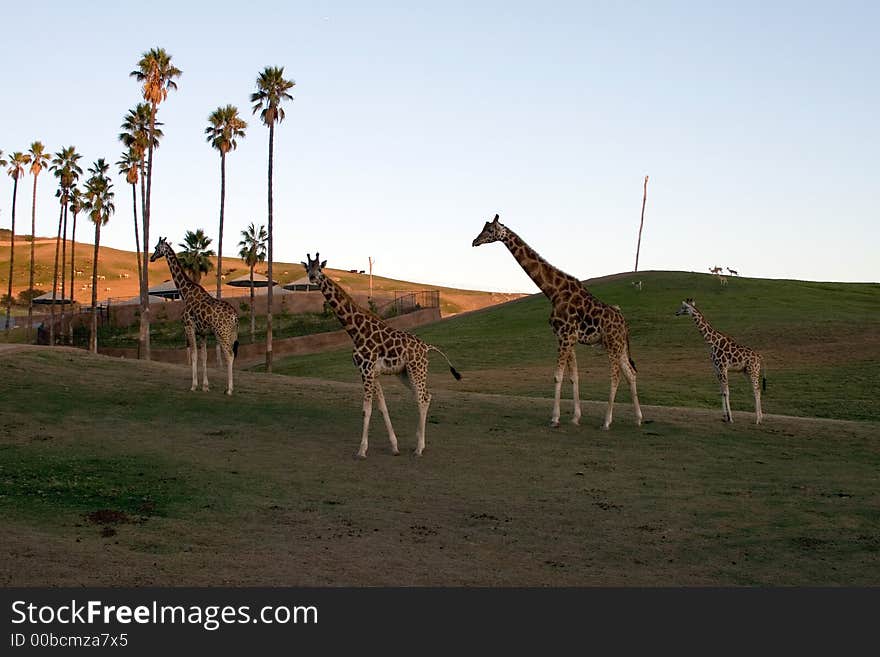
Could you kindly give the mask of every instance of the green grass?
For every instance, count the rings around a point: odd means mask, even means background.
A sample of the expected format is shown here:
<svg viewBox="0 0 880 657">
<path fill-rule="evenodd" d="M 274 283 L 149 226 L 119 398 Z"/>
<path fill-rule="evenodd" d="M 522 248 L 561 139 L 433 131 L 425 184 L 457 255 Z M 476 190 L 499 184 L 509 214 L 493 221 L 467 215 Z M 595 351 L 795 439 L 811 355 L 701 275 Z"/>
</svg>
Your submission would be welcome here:
<svg viewBox="0 0 880 657">
<path fill-rule="evenodd" d="M 652 423 L 636 428 L 629 408 L 621 404 L 610 432 L 598 430 L 603 404 L 587 404 L 584 425 L 547 428 L 547 398 L 455 392 L 437 387 L 429 414 L 426 453 L 420 460 L 405 454 L 415 446 L 416 409 L 410 392 L 394 381 L 384 387 L 404 456 L 391 457 L 380 414 L 374 411 L 368 460 L 353 460 L 361 429 L 361 395 L 358 385 L 237 371 L 235 396 L 228 398 L 217 388 L 223 374 L 211 369 L 212 392 L 189 392 L 189 368 L 48 349 L 11 352 L 0 358 L 0 521 L 4 529 L 0 584 L 5 585 L 744 585 L 877 585 L 880 581 L 880 452 L 876 423 L 770 417 L 758 428 L 739 415 L 734 426 L 721 423 L 715 410 L 651 409 Z M 116 524 L 111 535 L 83 517 L 101 508 L 125 512 L 136 521 Z"/>
<path fill-rule="evenodd" d="M 718 389 L 706 347 L 691 318 L 673 316 L 683 298 L 693 297 L 714 327 L 764 354 L 768 387 L 764 397 L 764 412 L 845 419 L 880 420 L 880 408 L 873 397 L 880 383 L 880 284 L 821 283 L 729 277 L 726 289 L 711 275 L 652 271 L 590 286 L 590 290 L 604 302 L 620 305 L 630 325 L 632 353 L 639 370 L 639 397 L 644 404 L 720 409 Z M 552 397 L 552 380 L 556 359 L 556 342 L 548 323 L 551 303 L 541 294 L 524 300 L 457 317 L 414 330 L 421 338 L 444 349 L 465 378 L 457 383 L 443 373 L 446 365 L 435 355 L 431 385 L 435 388 Z M 275 372 L 353 382 L 358 378 L 350 360 L 350 348 L 328 353 L 279 360 L 274 367 Z M 580 346 L 578 352 L 582 399 L 605 400 L 608 394 L 608 360 L 602 349 Z M 731 403 L 734 410 L 753 410 L 750 386 L 738 374 L 731 379 Z M 618 401 L 627 402 L 629 395 L 625 385 L 618 390 Z M 630 285 L 636 279 L 644 281 L 642 292 Z M 571 391 L 566 381 L 563 391 L 570 399 Z"/>
</svg>

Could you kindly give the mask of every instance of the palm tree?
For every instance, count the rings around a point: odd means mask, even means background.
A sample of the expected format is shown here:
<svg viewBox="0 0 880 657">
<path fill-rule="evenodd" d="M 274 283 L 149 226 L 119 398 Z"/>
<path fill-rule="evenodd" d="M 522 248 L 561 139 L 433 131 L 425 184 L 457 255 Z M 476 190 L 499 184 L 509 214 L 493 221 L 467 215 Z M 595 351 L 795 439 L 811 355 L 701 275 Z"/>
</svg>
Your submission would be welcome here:
<svg viewBox="0 0 880 657">
<path fill-rule="evenodd" d="M 131 146 L 128 151 L 123 153 L 117 164 L 120 175 L 125 176 L 127 183 L 131 185 L 132 193 L 132 200 L 137 268 L 139 285 L 143 283 L 142 268 L 140 249 L 139 231 L 137 217 L 137 184 L 140 179 L 140 174 L 141 161 L 135 148 Z"/>
<path fill-rule="evenodd" d="M 30 162 L 30 171 L 34 178 L 33 186 L 31 240 L 29 278 L 29 290 L 33 290 L 34 286 L 35 256 L 35 225 L 36 203 L 37 180 L 40 173 L 49 163 L 49 153 L 45 151 L 45 147 L 40 141 L 32 142 L 29 150 Z M 33 304 L 33 295 L 31 294 L 28 299 L 27 338 L 30 340 L 32 328 Z"/>
<path fill-rule="evenodd" d="M 216 296 L 219 300 L 222 296 L 221 286 L 224 220 L 225 192 L 225 159 L 228 152 L 237 148 L 237 138 L 244 138 L 247 124 L 238 114 L 238 108 L 232 105 L 228 105 L 216 109 L 208 118 L 209 124 L 205 131 L 208 143 L 220 152 L 221 176 L 220 211 L 216 285 Z"/>
<path fill-rule="evenodd" d="M 56 153 L 52 161 L 51 169 L 59 182 L 59 187 L 55 194 L 60 200 L 59 226 L 56 242 L 55 264 L 53 278 L 53 302 L 51 306 L 50 344 L 54 345 L 54 312 L 59 273 L 59 242 L 60 244 L 61 266 L 61 294 L 62 300 L 61 319 L 62 335 L 65 315 L 65 305 L 63 301 L 66 281 L 65 271 L 66 252 L 67 216 L 70 190 L 83 172 L 77 161 L 81 158 L 74 146 L 69 146 Z"/>
<path fill-rule="evenodd" d="M 283 77 L 284 67 L 266 67 L 259 75 L 257 81 L 257 91 L 251 95 L 250 99 L 253 104 L 252 113 L 260 112 L 260 118 L 269 129 L 268 182 L 268 274 L 267 303 L 266 372 L 272 372 L 272 333 L 273 267 L 273 196 L 272 192 L 273 170 L 274 124 L 282 122 L 286 114 L 281 106 L 282 101 L 294 99 L 288 92 L 296 83 L 291 80 L 287 80 Z"/>
<path fill-rule="evenodd" d="M 184 242 L 179 244 L 182 250 L 177 255 L 180 265 L 195 283 L 200 283 L 202 275 L 208 273 L 213 267 L 210 257 L 215 255 L 213 250 L 208 248 L 212 241 L 201 228 L 194 231 L 187 231 L 184 238 Z"/>
<path fill-rule="evenodd" d="M 5 329 L 8 332 L 11 327 L 11 312 L 15 235 L 16 203 L 18 181 L 24 174 L 24 169 L 30 162 L 30 155 L 22 152 L 15 152 L 10 156 L 8 174 L 14 180 L 12 205 L 11 236 L 9 272 Z"/>
<path fill-rule="evenodd" d="M 90 349 L 91 353 L 97 353 L 97 280 L 100 233 L 101 226 L 106 224 L 115 211 L 113 186 L 106 174 L 109 170 L 109 164 L 102 158 L 97 160 L 89 170 L 92 175 L 85 184 L 85 201 L 83 209 L 88 212 L 90 220 L 95 224 L 95 234 L 92 279 L 92 293 L 90 343 Z"/>
<path fill-rule="evenodd" d="M 78 187 L 72 186 L 70 193 L 70 197 L 69 210 L 73 215 L 71 234 L 70 286 L 70 292 L 71 312 L 74 304 L 75 260 L 75 235 L 77 215 L 84 210 L 86 200 L 82 191 Z M 69 323 L 69 343 L 73 345 L 73 322 Z"/>
<path fill-rule="evenodd" d="M 171 63 L 171 56 L 162 48 L 155 48 L 143 53 L 136 69 L 129 74 L 143 85 L 143 97 L 150 106 L 150 119 L 147 146 L 146 191 L 145 202 L 142 215 L 143 227 L 143 271 L 144 283 L 141 287 L 140 357 L 150 360 L 149 326 L 150 322 L 150 310 L 147 290 L 148 274 L 148 252 L 146 246 L 149 242 L 149 234 L 154 144 L 156 133 L 156 116 L 158 105 L 166 99 L 169 91 L 177 89 L 176 79 L 183 73 Z"/>
<path fill-rule="evenodd" d="M 267 233 L 264 225 L 260 225 L 259 229 L 255 229 L 253 221 L 246 230 L 241 231 L 242 239 L 238 244 L 240 248 L 239 255 L 249 267 L 250 297 L 251 342 L 253 343 L 255 338 L 254 287 L 253 281 L 254 269 L 257 263 L 265 261 L 266 257 L 266 251 Z"/>
</svg>

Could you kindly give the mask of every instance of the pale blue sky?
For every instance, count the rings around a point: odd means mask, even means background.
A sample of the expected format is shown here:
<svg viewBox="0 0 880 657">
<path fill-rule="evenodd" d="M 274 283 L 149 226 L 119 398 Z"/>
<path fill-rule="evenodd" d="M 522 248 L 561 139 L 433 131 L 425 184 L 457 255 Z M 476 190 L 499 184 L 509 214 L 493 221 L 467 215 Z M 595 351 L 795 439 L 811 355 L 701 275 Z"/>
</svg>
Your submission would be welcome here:
<svg viewBox="0 0 880 657">
<path fill-rule="evenodd" d="M 872 2 L 738 2 L 734 3 L 504 2 L 369 3 L 341 2 L 182 3 L 50 2 L 5 7 L 0 146 L 8 154 L 41 139 L 53 152 L 73 143 L 89 163 L 102 156 L 115 163 L 122 151 L 117 136 L 124 113 L 139 101 L 140 89 L 128 75 L 145 49 L 164 46 L 184 75 L 159 113 L 166 135 L 155 161 L 151 242 L 160 234 L 178 243 L 186 229 L 204 228 L 216 240 L 219 197 L 219 155 L 204 142 L 205 118 L 219 105 L 235 103 L 250 122 L 247 137 L 228 158 L 225 254 L 232 255 L 241 229 L 251 221 L 266 223 L 267 129 L 252 117 L 248 100 L 260 69 L 277 64 L 296 82 L 286 120 L 276 129 L 275 260 L 298 262 L 318 249 L 332 267 L 365 269 L 371 255 L 378 274 L 428 283 L 510 291 L 536 290 L 500 244 L 471 248 L 472 239 L 495 212 L 554 265 L 583 278 L 633 269 L 644 174 L 650 175 L 640 268 L 706 271 L 711 265 L 730 266 L 746 276 L 878 282 L 878 92 L 880 4 Z M 101 234 L 104 245 L 133 249 L 130 188 L 117 176 L 117 213 Z M 52 234 L 57 220 L 53 177 L 44 174 L 38 186 L 37 233 Z M 10 225 L 11 179 L 0 178 L 0 227 Z M 18 220 L 30 222 L 30 175 L 19 197 Z"/>
</svg>

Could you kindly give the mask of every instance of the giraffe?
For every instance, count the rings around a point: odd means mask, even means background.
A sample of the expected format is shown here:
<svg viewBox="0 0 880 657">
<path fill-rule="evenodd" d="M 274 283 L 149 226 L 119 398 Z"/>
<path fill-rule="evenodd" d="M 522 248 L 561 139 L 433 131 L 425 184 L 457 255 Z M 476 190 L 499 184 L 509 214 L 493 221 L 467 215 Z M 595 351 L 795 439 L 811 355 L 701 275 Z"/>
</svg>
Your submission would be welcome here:
<svg viewBox="0 0 880 657">
<path fill-rule="evenodd" d="M 233 361 L 237 354 L 239 343 L 237 339 L 238 327 L 238 314 L 228 302 L 213 297 L 185 274 L 172 248 L 165 238 L 161 236 L 149 261 L 153 262 L 162 257 L 166 259 L 174 282 L 180 293 L 184 303 L 184 310 L 182 320 L 188 344 L 192 357 L 192 391 L 197 390 L 197 361 L 201 355 L 203 375 L 202 386 L 203 392 L 209 390 L 207 371 L 207 335 L 213 332 L 226 361 L 227 373 L 227 385 L 226 394 L 231 395 L 233 391 Z M 197 351 L 197 337 L 201 337 L 201 352 Z"/>
<path fill-rule="evenodd" d="M 762 422 L 761 389 L 766 389 L 766 377 L 762 377 L 762 360 L 761 355 L 749 348 L 738 344 L 733 339 L 714 329 L 697 308 L 694 299 L 689 298 L 683 301 L 679 309 L 674 313 L 678 316 L 691 315 L 709 347 L 711 360 L 720 385 L 724 420 L 732 424 L 733 420 L 729 399 L 728 370 L 741 371 L 750 381 L 753 389 L 755 402 L 756 425 Z"/>
<path fill-rule="evenodd" d="M 554 405 L 550 425 L 555 428 L 559 426 L 561 387 L 566 368 L 568 368 L 573 391 L 574 407 L 572 423 L 578 425 L 582 414 L 579 396 L 579 379 L 574 344 L 601 344 L 608 354 L 610 362 L 611 388 L 603 428 L 608 430 L 612 422 L 613 406 L 622 371 L 629 383 L 637 426 L 643 422 L 637 394 L 635 362 L 630 358 L 629 334 L 626 321 L 618 307 L 606 304 L 594 297 L 579 280 L 553 267 L 511 230 L 502 224 L 497 213 L 492 221 L 485 223 L 483 230 L 473 241 L 473 247 L 496 241 L 504 243 L 521 266 L 551 302 L 552 310 L 549 321 L 558 341 L 558 356 L 555 377 Z"/>
<path fill-rule="evenodd" d="M 354 346 L 353 361 L 356 368 L 360 371 L 364 388 L 362 437 L 356 457 L 364 460 L 368 447 L 368 432 L 372 409 L 372 400 L 375 395 L 384 420 L 391 444 L 392 454 L 399 455 L 398 442 L 388 412 L 382 388 L 379 381 L 379 374 L 396 374 L 414 391 L 418 405 L 419 417 L 415 455 L 421 456 L 425 447 L 425 430 L 427 414 L 431 396 L 427 389 L 428 351 L 437 351 L 445 358 L 453 376 L 459 381 L 462 377 L 451 364 L 446 354 L 436 347 L 428 344 L 408 332 L 392 328 L 372 313 L 359 307 L 341 287 L 322 271 L 326 263 L 317 252 L 314 261 L 308 253 L 306 262 L 302 262 L 311 283 L 319 286 L 328 303 L 351 338 Z"/>
</svg>

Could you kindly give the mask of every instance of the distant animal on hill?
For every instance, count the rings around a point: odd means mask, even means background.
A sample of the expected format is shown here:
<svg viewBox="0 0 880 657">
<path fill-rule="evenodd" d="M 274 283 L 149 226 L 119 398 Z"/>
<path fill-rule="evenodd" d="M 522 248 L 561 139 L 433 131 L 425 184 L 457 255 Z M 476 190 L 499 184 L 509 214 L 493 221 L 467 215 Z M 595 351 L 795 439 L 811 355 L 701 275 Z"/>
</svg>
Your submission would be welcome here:
<svg viewBox="0 0 880 657">
<path fill-rule="evenodd" d="M 149 262 L 153 262 L 162 257 L 166 259 L 174 282 L 180 293 L 184 304 L 182 319 L 189 349 L 192 355 L 192 381 L 191 390 L 196 390 L 198 382 L 197 372 L 199 356 L 197 338 L 201 338 L 201 358 L 203 374 L 202 390 L 209 390 L 207 371 L 207 339 L 209 334 L 213 333 L 226 361 L 227 371 L 227 385 L 226 394 L 231 395 L 233 391 L 233 362 L 238 350 L 238 314 L 231 304 L 208 294 L 204 288 L 191 280 L 184 271 L 172 248 L 165 238 L 160 237 Z"/>
<path fill-rule="evenodd" d="M 388 412 L 379 376 L 383 374 L 397 374 L 414 391 L 418 403 L 419 417 L 415 455 L 421 456 L 425 447 L 425 431 L 427 414 L 431 399 L 427 388 L 428 356 L 429 351 L 437 351 L 445 358 L 452 374 L 457 380 L 462 378 L 451 364 L 446 354 L 436 347 L 405 331 L 394 329 L 374 314 L 358 306 L 350 296 L 333 280 L 322 271 L 326 264 L 317 252 L 314 260 L 307 253 L 307 262 L 303 262 L 310 283 L 318 286 L 341 323 L 350 336 L 354 345 L 353 362 L 360 371 L 364 388 L 363 407 L 363 426 L 361 442 L 357 454 L 357 458 L 367 458 L 369 424 L 372 411 L 372 401 L 375 396 L 384 419 L 394 456 L 399 454 L 398 443 Z"/>
<path fill-rule="evenodd" d="M 717 267 L 709 268 L 709 272 L 715 274 L 719 274 L 723 271 L 723 267 L 715 266 Z"/>
<path fill-rule="evenodd" d="M 762 422 L 761 390 L 766 388 L 766 378 L 762 378 L 762 358 L 757 352 L 736 342 L 731 338 L 713 328 L 697 308 L 693 298 L 685 299 L 674 315 L 692 315 L 698 329 L 709 347 L 711 360 L 721 389 L 722 407 L 725 421 L 732 423 L 733 419 L 729 399 L 728 371 L 743 371 L 746 377 L 750 380 L 753 390 L 755 401 L 756 425 Z"/>
<path fill-rule="evenodd" d="M 721 287 L 726 287 L 728 283 L 728 279 L 724 276 L 718 273 L 717 277 L 720 281 Z"/>
<path fill-rule="evenodd" d="M 620 310 L 595 298 L 578 279 L 553 267 L 511 230 L 502 224 L 497 213 L 492 221 L 486 222 L 481 232 L 472 242 L 473 247 L 498 241 L 505 245 L 523 269 L 550 300 L 552 305 L 550 323 L 558 341 L 558 355 L 555 376 L 555 392 L 551 427 L 559 427 L 561 386 L 567 368 L 572 386 L 574 403 L 573 424 L 579 424 L 581 415 L 578 372 L 575 351 L 575 344 L 601 344 L 608 354 L 610 362 L 611 388 L 603 428 L 608 429 L 612 423 L 613 405 L 622 372 L 629 383 L 637 426 L 642 424 L 642 415 L 638 399 L 636 383 L 637 370 L 631 356 L 627 323 Z"/>
<path fill-rule="evenodd" d="M 632 285 L 636 290 L 641 291 L 643 287 L 643 284 L 641 280 L 637 280 L 639 281 L 632 281 Z"/>
<path fill-rule="evenodd" d="M 734 275 L 738 275 L 738 271 L 732 269 L 728 267 L 727 268 L 729 274 Z"/>
</svg>

